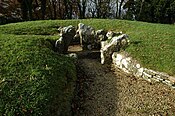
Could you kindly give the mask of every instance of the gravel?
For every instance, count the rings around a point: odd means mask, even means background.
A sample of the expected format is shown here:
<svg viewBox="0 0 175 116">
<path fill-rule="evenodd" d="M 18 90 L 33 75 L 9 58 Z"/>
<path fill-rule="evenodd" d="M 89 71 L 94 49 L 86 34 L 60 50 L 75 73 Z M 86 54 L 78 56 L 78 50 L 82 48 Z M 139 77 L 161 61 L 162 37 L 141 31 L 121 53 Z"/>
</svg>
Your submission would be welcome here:
<svg viewBox="0 0 175 116">
<path fill-rule="evenodd" d="M 76 116 L 175 116 L 175 90 L 161 83 L 151 83 L 139 78 L 124 73 L 120 70 L 116 70 L 110 65 L 101 65 L 99 59 L 93 59 L 89 57 L 83 57 L 77 61 L 77 75 L 78 77 L 74 100 L 72 106 L 73 115 Z"/>
</svg>

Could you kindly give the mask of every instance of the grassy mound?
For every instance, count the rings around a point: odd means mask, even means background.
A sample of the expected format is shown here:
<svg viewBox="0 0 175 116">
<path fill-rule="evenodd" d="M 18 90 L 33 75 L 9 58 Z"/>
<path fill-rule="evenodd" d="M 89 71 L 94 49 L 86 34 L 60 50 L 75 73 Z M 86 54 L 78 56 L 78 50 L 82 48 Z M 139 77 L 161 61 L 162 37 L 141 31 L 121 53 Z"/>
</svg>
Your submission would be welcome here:
<svg viewBox="0 0 175 116">
<path fill-rule="evenodd" d="M 130 36 L 131 44 L 127 51 L 134 57 L 142 64 L 146 67 L 156 70 L 166 72 L 171 75 L 175 75 L 175 38 L 175 25 L 170 25 L 154 24 L 148 23 L 131 21 L 119 20 L 105 20 L 91 19 L 89 20 L 63 20 L 65 21 L 53 20 L 55 21 L 50 20 L 27 22 L 18 23 L 3 25 L 0 26 L 0 96 L 0 115 L 4 114 L 7 115 L 53 115 L 60 114 L 69 115 L 71 99 L 73 95 L 73 86 L 76 80 L 75 67 L 73 63 L 73 60 L 64 56 L 56 54 L 52 49 L 52 44 L 47 40 L 55 40 L 58 38 L 57 34 L 57 28 L 60 26 L 67 26 L 71 24 L 75 26 L 80 22 L 90 25 L 96 29 L 100 29 L 102 28 L 107 30 L 122 31 Z"/>
<path fill-rule="evenodd" d="M 131 42 L 131 45 L 126 50 L 131 56 L 140 62 L 143 66 L 157 71 L 164 72 L 165 72 L 173 76 L 175 76 L 175 31 L 175 25 L 157 24 L 142 22 L 135 21 L 117 20 L 82 20 L 84 21 L 80 21 L 95 27 L 97 29 L 103 28 L 108 30 L 121 31 L 129 35 L 129 38 Z"/>
<path fill-rule="evenodd" d="M 39 33 L 42 34 L 44 33 L 41 27 L 36 30 L 30 30 L 34 32 L 34 33 L 28 31 L 27 35 L 18 35 L 23 33 L 26 28 L 31 28 L 25 25 L 29 23 L 23 23 L 19 24 L 13 24 L 7 25 L 0 27 L 1 32 L 0 37 L 0 80 L 0 115 L 10 115 L 8 116 L 17 115 L 45 115 L 47 116 L 59 114 L 69 115 L 71 106 L 71 100 L 73 96 L 73 86 L 75 85 L 76 77 L 76 70 L 72 59 L 56 54 L 52 49 L 52 44 L 47 40 L 53 40 L 57 38 L 56 36 L 52 36 L 34 35 Z M 4 28 L 8 32 L 2 33 Z M 18 26 L 19 30 L 15 28 Z M 23 26 L 23 29 L 19 28 Z M 15 32 L 18 31 L 18 33 Z"/>
<path fill-rule="evenodd" d="M 89 19 L 87 20 L 66 20 L 62 21 L 56 20 L 29 22 L 23 23 L 19 23 L 2 26 L 0 28 L 1 33 L 18 34 L 22 35 L 23 34 L 49 35 L 52 34 L 52 35 L 56 34 L 57 30 L 56 30 L 58 26 L 63 26 L 72 25 L 76 26 L 80 22 L 84 23 L 93 27 L 96 29 L 102 29 L 118 31 L 122 31 L 130 36 L 131 43 L 130 47 L 125 50 L 128 52 L 135 58 L 145 67 L 150 68 L 157 71 L 166 72 L 171 75 L 175 76 L 175 43 L 175 27 L 174 25 L 158 24 L 147 23 L 143 22 L 131 21 L 122 20 L 96 19 Z"/>
</svg>

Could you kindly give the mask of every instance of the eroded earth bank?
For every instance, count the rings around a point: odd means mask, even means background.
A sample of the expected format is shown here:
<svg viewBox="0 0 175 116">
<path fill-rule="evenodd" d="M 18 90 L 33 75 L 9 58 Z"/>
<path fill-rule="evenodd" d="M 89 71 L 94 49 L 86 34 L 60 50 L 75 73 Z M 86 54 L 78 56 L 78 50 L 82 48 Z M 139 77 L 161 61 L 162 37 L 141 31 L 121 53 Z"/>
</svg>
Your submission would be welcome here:
<svg viewBox="0 0 175 116">
<path fill-rule="evenodd" d="M 73 116 L 150 116 L 164 116 L 171 115 L 169 116 L 175 115 L 175 91 L 169 87 L 160 83 L 150 83 L 142 79 L 137 78 L 131 75 L 128 75 L 119 70 L 114 70 L 111 65 L 106 65 L 108 64 L 102 65 L 100 63 L 100 57 L 98 52 L 80 52 L 78 56 L 77 64 L 77 74 L 78 78 L 75 92 L 75 96 L 73 100 L 72 106 Z"/>
</svg>

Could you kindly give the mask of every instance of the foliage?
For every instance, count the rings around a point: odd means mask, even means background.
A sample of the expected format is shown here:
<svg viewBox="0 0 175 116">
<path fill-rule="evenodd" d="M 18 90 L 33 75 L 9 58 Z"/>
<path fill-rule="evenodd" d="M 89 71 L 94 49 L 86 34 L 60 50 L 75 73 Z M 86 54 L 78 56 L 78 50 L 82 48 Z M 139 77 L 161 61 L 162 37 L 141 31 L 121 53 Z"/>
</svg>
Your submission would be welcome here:
<svg viewBox="0 0 175 116">
<path fill-rule="evenodd" d="M 126 4 L 124 6 L 125 9 L 128 8 L 127 12 L 125 17 L 129 19 L 131 18 L 127 16 L 131 14 L 131 13 L 135 16 L 136 20 L 144 21 L 148 22 L 165 23 L 174 23 L 175 19 L 175 9 L 174 11 L 175 5 L 175 1 L 173 0 L 142 0 L 138 0 L 132 1 L 134 0 L 128 0 Z"/>
<path fill-rule="evenodd" d="M 0 4 L 0 9 L 2 9 L 0 12 L 0 24 L 2 24 L 17 21 L 21 21 L 21 19 L 24 21 L 29 20 L 50 19 L 75 19 L 80 18 L 78 19 L 91 18 L 102 18 L 104 19 L 109 18 L 113 18 L 135 20 L 148 22 L 159 23 L 166 23 L 173 24 L 175 21 L 175 1 L 173 0 L 10 0 L 6 1 L 2 1 Z M 10 21 L 13 20 L 15 21 Z"/>
</svg>

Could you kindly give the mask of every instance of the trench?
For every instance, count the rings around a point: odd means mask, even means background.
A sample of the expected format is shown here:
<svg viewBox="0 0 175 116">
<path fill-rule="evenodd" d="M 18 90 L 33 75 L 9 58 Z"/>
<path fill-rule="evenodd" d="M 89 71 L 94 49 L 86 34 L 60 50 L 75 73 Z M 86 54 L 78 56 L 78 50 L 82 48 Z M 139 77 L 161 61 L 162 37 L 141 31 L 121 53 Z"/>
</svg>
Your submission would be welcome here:
<svg viewBox="0 0 175 116">
<path fill-rule="evenodd" d="M 118 69 L 114 69 L 112 65 L 106 64 L 102 65 L 100 62 L 100 55 L 99 50 L 83 51 L 81 47 L 77 45 L 70 45 L 69 48 L 69 53 L 77 53 L 78 57 L 75 63 L 77 72 L 77 79 L 71 106 L 71 116 L 130 116 L 141 116 L 156 115 L 160 116 L 165 115 L 175 115 L 175 99 L 174 94 L 175 96 L 175 91 L 167 86 L 161 83 L 150 83 L 144 80 L 125 73 Z"/>
<path fill-rule="evenodd" d="M 77 53 L 78 57 L 76 64 L 77 72 L 77 78 L 76 87 L 74 93 L 74 97 L 72 101 L 72 116 L 130 116 L 134 116 L 163 115 L 174 115 L 175 109 L 175 97 L 174 99 L 175 92 L 174 90 L 161 83 L 150 83 L 140 78 L 135 77 L 132 75 L 127 74 L 118 69 L 114 69 L 112 65 L 106 64 L 102 65 L 100 62 L 100 55 L 99 51 L 82 51 L 79 49 Z M 79 48 L 74 45 L 75 51 Z"/>
<path fill-rule="evenodd" d="M 117 87 L 116 89 L 117 80 L 116 76 L 111 69 L 111 66 L 106 64 L 107 65 L 101 65 L 100 60 L 100 54 L 99 50 L 89 51 L 81 51 L 81 49 L 80 48 L 77 53 L 78 57 L 76 64 L 77 72 L 77 79 L 75 91 L 73 100 L 72 101 L 72 116 L 86 116 L 86 115 L 90 116 L 101 115 L 108 115 L 113 116 L 111 115 L 116 115 L 117 108 L 118 92 Z M 74 49 L 78 49 L 78 48 L 79 47 L 75 46 L 71 48 L 75 53 Z"/>
</svg>

